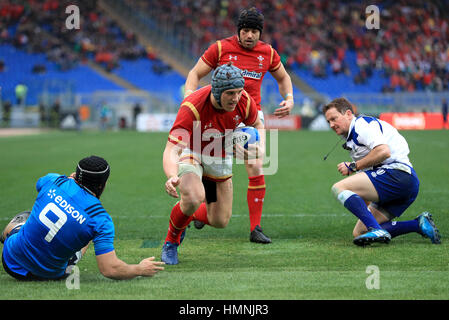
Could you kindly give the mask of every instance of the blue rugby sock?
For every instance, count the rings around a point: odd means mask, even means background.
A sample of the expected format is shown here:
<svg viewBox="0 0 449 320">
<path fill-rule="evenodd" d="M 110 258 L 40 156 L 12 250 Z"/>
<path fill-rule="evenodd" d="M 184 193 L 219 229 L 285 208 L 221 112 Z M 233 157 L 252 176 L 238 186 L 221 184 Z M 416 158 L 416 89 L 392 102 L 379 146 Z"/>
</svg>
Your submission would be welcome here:
<svg viewBox="0 0 449 320">
<path fill-rule="evenodd" d="M 350 191 L 346 190 L 338 195 L 338 199 L 343 203 L 345 207 L 364 223 L 367 229 L 370 228 L 381 229 L 381 227 L 372 214 L 368 209 L 366 204 L 364 200 L 358 195 Z"/>
<path fill-rule="evenodd" d="M 392 238 L 401 235 L 409 233 L 414 232 L 420 233 L 419 222 L 418 218 L 413 220 L 407 221 L 392 221 L 386 222 L 381 224 L 381 227 L 389 232 Z"/>
</svg>

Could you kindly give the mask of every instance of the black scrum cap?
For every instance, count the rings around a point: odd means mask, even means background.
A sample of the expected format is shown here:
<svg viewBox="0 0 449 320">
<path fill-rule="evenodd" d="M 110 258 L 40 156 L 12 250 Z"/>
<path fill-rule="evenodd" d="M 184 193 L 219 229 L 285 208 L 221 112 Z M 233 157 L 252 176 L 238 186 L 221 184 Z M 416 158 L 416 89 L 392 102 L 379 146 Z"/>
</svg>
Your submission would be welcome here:
<svg viewBox="0 0 449 320">
<path fill-rule="evenodd" d="M 93 193 L 99 198 L 104 189 L 105 185 L 110 173 L 110 169 L 109 165 L 106 160 L 100 157 L 96 156 L 91 156 L 80 160 L 77 166 L 75 180 L 81 185 Z"/>
<path fill-rule="evenodd" d="M 258 12 L 256 8 L 252 7 L 253 8 L 242 10 L 238 19 L 237 27 L 238 29 L 238 34 L 240 34 L 240 30 L 244 28 L 250 28 L 259 30 L 261 34 L 262 33 L 264 22 L 264 17 L 262 13 Z"/>
</svg>

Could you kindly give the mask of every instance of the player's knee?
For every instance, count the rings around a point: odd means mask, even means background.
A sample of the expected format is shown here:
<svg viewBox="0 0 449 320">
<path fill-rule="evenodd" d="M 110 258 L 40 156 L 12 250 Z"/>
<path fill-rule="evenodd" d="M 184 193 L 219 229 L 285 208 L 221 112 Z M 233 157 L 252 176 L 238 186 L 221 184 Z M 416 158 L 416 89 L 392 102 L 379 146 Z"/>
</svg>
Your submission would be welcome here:
<svg viewBox="0 0 449 320">
<path fill-rule="evenodd" d="M 18 230 L 23 226 L 30 215 L 32 213 L 29 211 L 25 211 L 20 213 L 13 217 L 13 218 L 8 224 L 3 231 L 0 236 L 0 242 L 3 243 L 11 232 L 14 230 Z"/>
<path fill-rule="evenodd" d="M 228 224 L 230 219 L 230 215 L 218 215 L 208 218 L 210 225 L 216 228 L 225 228 Z"/>
<path fill-rule="evenodd" d="M 189 216 L 195 212 L 199 207 L 201 203 L 201 201 L 193 200 L 189 200 L 191 201 L 185 201 L 181 203 L 181 209 L 184 214 Z"/>
<path fill-rule="evenodd" d="M 249 176 L 251 177 L 261 175 L 263 174 L 262 163 L 261 161 L 250 161 L 246 163 L 246 168 L 248 175 Z"/>
<path fill-rule="evenodd" d="M 331 190 L 336 199 L 342 204 L 344 205 L 347 199 L 354 195 L 355 195 L 355 193 L 351 191 L 346 189 L 337 183 L 332 186 Z"/>
<path fill-rule="evenodd" d="M 193 192 L 186 192 L 181 195 L 181 200 L 180 204 L 182 212 L 186 215 L 190 215 L 194 213 L 199 207 L 204 200 L 204 193 L 196 192 L 191 191 Z"/>
<path fill-rule="evenodd" d="M 218 219 L 213 219 L 212 222 L 210 222 L 211 225 L 216 228 L 226 228 L 227 224 L 228 226 L 229 219 L 221 218 L 216 218 Z"/>
<path fill-rule="evenodd" d="M 331 191 L 334 196 L 334 197 L 338 199 L 338 195 L 340 194 L 342 190 L 341 190 L 339 185 L 340 184 L 336 183 L 331 187 Z"/>
</svg>

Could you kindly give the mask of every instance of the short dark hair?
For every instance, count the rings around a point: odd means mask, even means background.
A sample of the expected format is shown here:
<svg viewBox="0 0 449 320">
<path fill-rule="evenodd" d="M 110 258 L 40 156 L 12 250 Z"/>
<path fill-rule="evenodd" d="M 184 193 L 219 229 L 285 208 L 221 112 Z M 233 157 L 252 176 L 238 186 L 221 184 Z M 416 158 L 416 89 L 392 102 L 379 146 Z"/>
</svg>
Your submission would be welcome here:
<svg viewBox="0 0 449 320">
<path fill-rule="evenodd" d="M 78 183 L 80 185 L 85 188 L 89 191 L 95 194 L 96 197 L 99 198 L 104 190 L 105 185 L 108 178 L 110 174 L 110 168 L 108 162 L 104 159 L 100 157 L 96 156 L 91 156 L 81 159 L 77 165 L 75 179 Z"/>
<path fill-rule="evenodd" d="M 324 106 L 322 110 L 323 114 L 325 114 L 328 110 L 332 108 L 336 108 L 336 110 L 342 114 L 343 114 L 348 110 L 349 110 L 353 113 L 355 113 L 355 109 L 354 107 L 347 99 L 343 98 L 336 98 L 329 103 Z"/>
</svg>

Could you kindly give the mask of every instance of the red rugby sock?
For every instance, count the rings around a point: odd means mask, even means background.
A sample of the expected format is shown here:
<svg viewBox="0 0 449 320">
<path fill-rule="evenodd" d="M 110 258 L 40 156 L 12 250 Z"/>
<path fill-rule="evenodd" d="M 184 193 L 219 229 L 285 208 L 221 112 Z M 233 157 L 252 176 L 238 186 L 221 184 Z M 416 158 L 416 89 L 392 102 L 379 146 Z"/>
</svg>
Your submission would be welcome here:
<svg viewBox="0 0 449 320">
<path fill-rule="evenodd" d="M 204 223 L 208 225 L 210 225 L 210 224 L 207 217 L 207 212 L 206 203 L 203 202 L 194 214 L 193 213 L 194 220 L 197 220 Z"/>
<path fill-rule="evenodd" d="M 167 234 L 165 241 L 180 244 L 180 238 L 182 233 L 188 225 L 193 219 L 193 215 L 191 216 L 186 216 L 181 210 L 179 202 L 173 207 L 170 217 L 169 226 Z"/>
<path fill-rule="evenodd" d="M 264 179 L 264 175 L 258 175 L 260 176 L 249 177 L 249 182 L 247 194 L 247 199 L 249 212 L 250 224 L 250 230 L 253 231 L 258 224 L 260 227 L 263 206 L 266 189 L 265 181 Z"/>
</svg>

